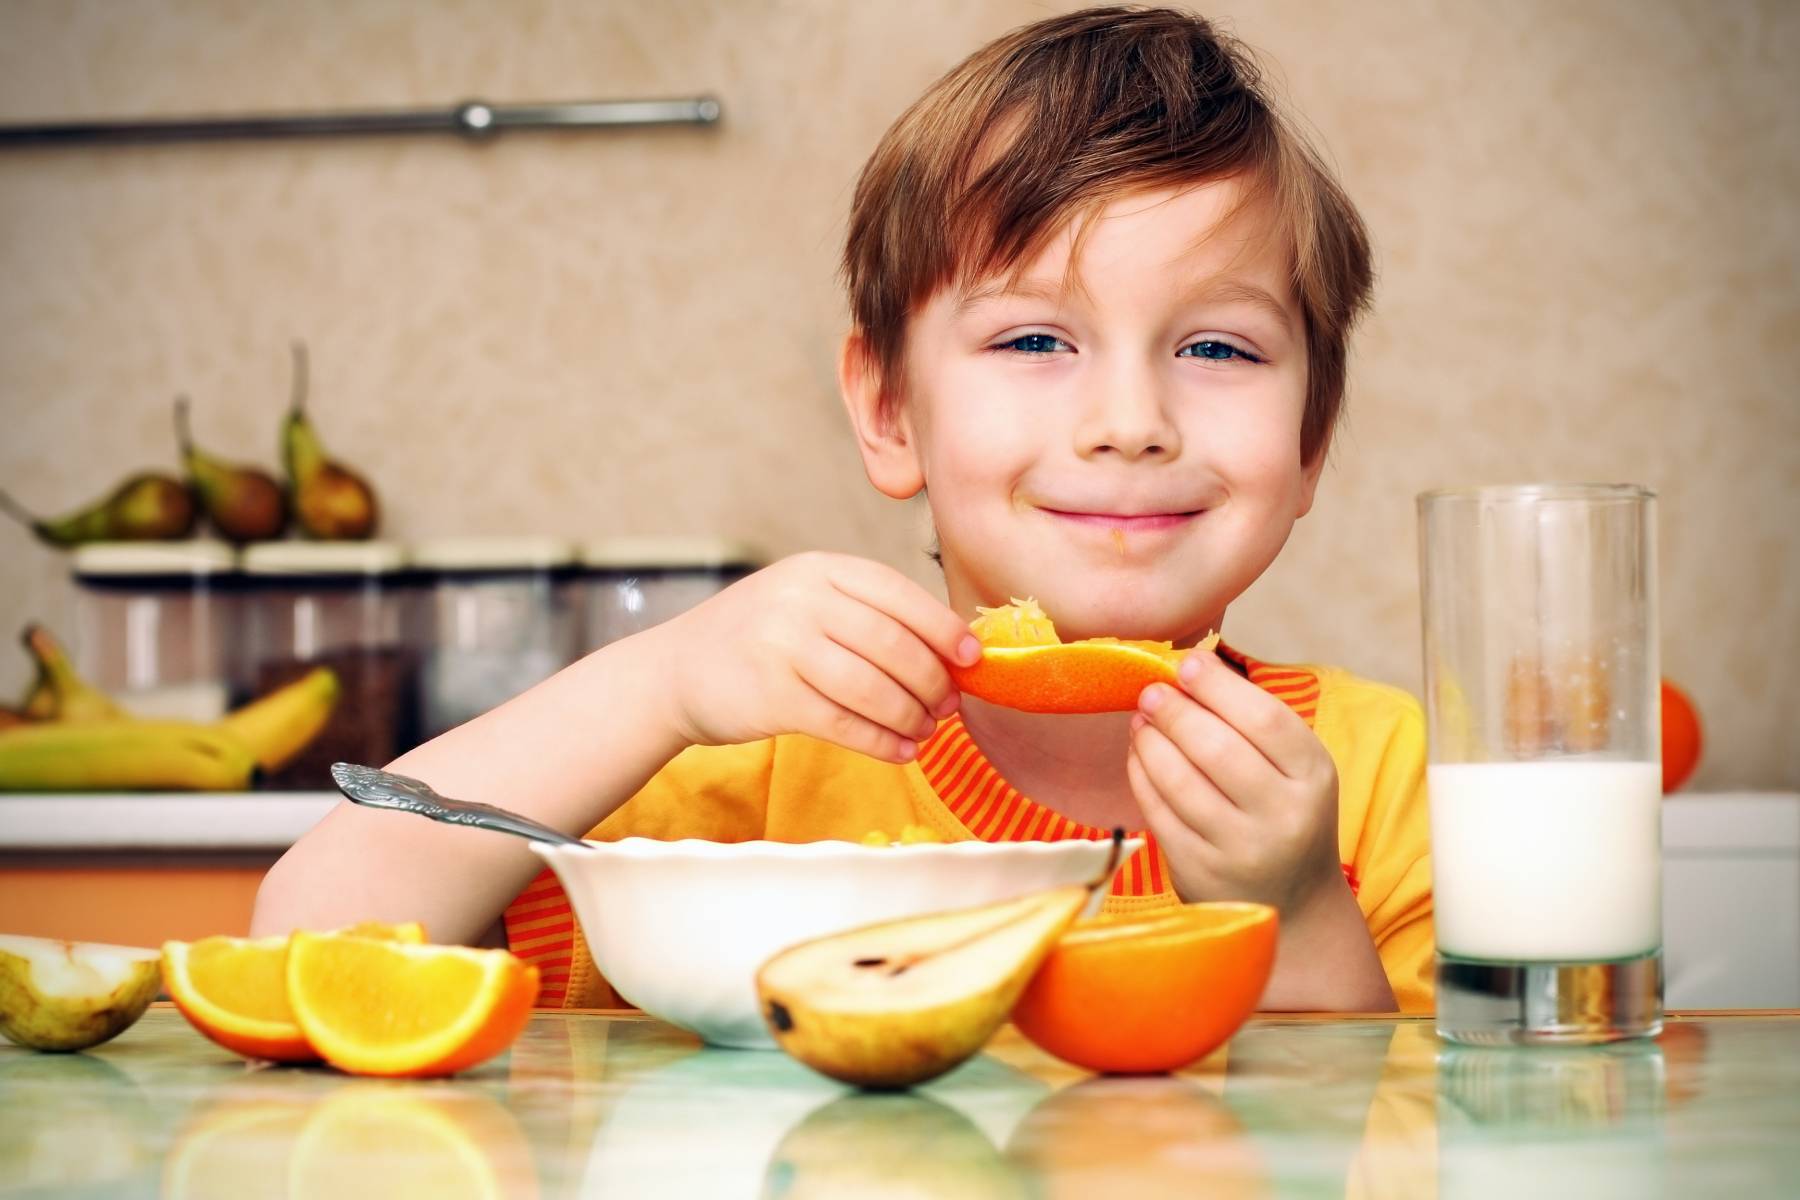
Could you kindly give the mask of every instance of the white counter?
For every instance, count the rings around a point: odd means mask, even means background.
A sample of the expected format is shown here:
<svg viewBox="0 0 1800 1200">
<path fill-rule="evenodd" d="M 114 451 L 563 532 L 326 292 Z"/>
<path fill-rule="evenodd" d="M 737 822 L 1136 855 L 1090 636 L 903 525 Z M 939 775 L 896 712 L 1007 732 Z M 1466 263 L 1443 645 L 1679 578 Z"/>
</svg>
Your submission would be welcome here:
<svg viewBox="0 0 1800 1200">
<path fill-rule="evenodd" d="M 0 853 L 147 852 L 165 851 L 267 853 L 279 855 L 343 799 L 335 792 L 257 792 L 247 793 L 0 794 Z"/>
</svg>

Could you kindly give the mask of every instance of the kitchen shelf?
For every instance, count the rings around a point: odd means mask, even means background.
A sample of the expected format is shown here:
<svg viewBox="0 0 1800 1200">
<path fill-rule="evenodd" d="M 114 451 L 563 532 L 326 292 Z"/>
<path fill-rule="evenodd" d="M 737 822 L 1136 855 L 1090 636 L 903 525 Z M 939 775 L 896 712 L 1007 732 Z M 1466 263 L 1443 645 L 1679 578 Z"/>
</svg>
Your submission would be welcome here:
<svg viewBox="0 0 1800 1200">
<path fill-rule="evenodd" d="M 190 851 L 251 853 L 284 851 L 343 798 L 335 791 L 310 792 L 0 794 L 0 855 Z"/>
</svg>

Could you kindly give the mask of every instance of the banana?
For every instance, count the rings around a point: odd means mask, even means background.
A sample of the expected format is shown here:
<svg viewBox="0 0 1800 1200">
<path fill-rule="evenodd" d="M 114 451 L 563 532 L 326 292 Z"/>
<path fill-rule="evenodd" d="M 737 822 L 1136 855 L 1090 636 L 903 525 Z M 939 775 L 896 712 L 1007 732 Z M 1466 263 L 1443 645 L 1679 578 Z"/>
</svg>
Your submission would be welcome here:
<svg viewBox="0 0 1800 1200">
<path fill-rule="evenodd" d="M 47 629 L 37 624 L 30 624 L 22 631 L 22 641 L 38 666 L 38 680 L 27 697 L 25 707 L 28 715 L 40 719 L 78 722 L 121 719 L 128 715 L 109 696 L 79 675 L 64 649 Z"/>
<path fill-rule="evenodd" d="M 238 708 L 215 723 L 214 727 L 236 738 L 253 752 L 260 767 L 269 773 L 278 770 L 316 737 L 331 715 L 340 691 L 338 679 L 329 667 L 317 667 L 304 676 Z"/>
<path fill-rule="evenodd" d="M 213 726 L 187 722 L 124 720 L 30 723 L 0 729 L 0 790 L 21 791 L 109 790 L 243 790 L 251 785 L 258 765 L 253 751 L 237 738 Z"/>
</svg>

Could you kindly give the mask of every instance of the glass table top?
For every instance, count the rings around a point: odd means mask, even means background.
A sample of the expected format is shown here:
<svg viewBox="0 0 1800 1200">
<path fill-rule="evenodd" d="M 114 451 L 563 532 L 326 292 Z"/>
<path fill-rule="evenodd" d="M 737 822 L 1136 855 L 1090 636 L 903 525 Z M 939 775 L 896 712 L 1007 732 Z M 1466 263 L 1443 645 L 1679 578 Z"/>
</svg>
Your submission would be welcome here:
<svg viewBox="0 0 1800 1200">
<path fill-rule="evenodd" d="M 689 1035 L 641 1015 L 540 1012 L 508 1054 L 452 1080 L 392 1081 L 350 1078 L 325 1068 L 249 1065 L 204 1040 L 166 1003 L 118 1038 L 82 1055 L 46 1055 L 0 1044 L 0 1192 L 182 1197 L 523 1196 L 557 1197 L 1158 1196 L 1788 1196 L 1800 1194 L 1800 1014 L 1723 1014 L 1673 1018 L 1659 1040 L 1589 1048 L 1467 1048 L 1440 1043 L 1426 1018 L 1299 1018 L 1255 1020 L 1205 1063 L 1174 1077 L 1095 1077 L 1043 1055 L 1008 1027 L 974 1061 L 911 1093 L 859 1093 L 818 1076 L 779 1053 L 706 1049 Z"/>
</svg>

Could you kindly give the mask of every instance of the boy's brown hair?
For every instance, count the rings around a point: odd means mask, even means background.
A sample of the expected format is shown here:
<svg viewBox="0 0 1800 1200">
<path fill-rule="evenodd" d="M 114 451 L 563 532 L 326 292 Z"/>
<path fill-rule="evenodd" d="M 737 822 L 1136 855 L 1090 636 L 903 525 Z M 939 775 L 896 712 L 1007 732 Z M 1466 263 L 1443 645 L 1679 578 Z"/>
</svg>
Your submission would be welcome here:
<svg viewBox="0 0 1800 1200">
<path fill-rule="evenodd" d="M 1299 449 L 1308 464 L 1327 443 L 1342 401 L 1349 329 L 1368 301 L 1372 280 L 1367 232 L 1356 210 L 1318 154 L 1275 108 L 1246 49 L 1200 18 L 1173 10 L 1112 7 L 1085 10 L 1025 26 L 985 46 L 941 78 L 891 126 L 865 166 L 855 191 L 843 264 L 854 321 L 883 387 L 884 406 L 899 402 L 907 318 L 939 288 L 1023 267 L 1058 229 L 1129 192 L 1233 177 L 1248 184 L 1246 196 L 1271 199 L 1277 230 L 1291 247 L 1295 291 L 1305 320 L 1309 383 Z"/>
</svg>

